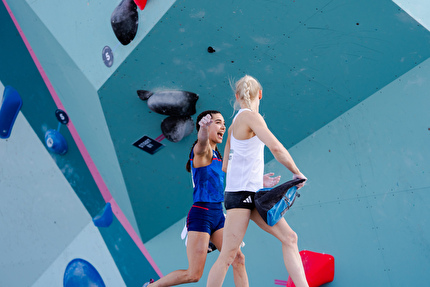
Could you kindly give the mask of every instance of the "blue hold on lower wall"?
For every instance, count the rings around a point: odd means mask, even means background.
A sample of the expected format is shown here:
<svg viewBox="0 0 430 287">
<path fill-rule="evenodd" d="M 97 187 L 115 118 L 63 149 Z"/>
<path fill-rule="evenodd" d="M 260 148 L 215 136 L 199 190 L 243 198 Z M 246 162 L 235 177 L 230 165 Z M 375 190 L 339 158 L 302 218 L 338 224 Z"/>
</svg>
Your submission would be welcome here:
<svg viewBox="0 0 430 287">
<path fill-rule="evenodd" d="M 47 147 L 49 151 L 62 155 L 66 154 L 67 153 L 68 147 L 67 142 L 63 135 L 57 130 L 49 129 L 45 134 L 45 142 Z"/>
<path fill-rule="evenodd" d="M 77 258 L 70 261 L 66 268 L 64 275 L 63 282 L 63 287 L 105 287 L 103 280 L 100 275 L 96 269 L 92 264 L 87 261 L 83 259 Z"/>
<path fill-rule="evenodd" d="M 113 221 L 113 215 L 112 208 L 110 202 L 107 202 L 104 208 L 101 213 L 94 217 L 93 220 L 94 225 L 98 227 L 109 227 Z"/>
<path fill-rule="evenodd" d="M 15 121 L 18 114 L 21 108 L 23 102 L 18 92 L 14 88 L 10 86 L 6 86 L 4 90 L 2 101 L 0 108 L 0 138 L 4 139 L 9 138 Z"/>
</svg>

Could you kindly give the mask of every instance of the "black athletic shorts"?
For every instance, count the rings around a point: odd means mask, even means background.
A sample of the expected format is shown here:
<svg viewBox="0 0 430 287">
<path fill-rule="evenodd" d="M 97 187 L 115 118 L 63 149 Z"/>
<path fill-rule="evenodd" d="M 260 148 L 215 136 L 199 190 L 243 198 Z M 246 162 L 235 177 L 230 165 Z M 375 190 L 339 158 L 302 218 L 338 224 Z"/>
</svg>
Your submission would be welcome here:
<svg viewBox="0 0 430 287">
<path fill-rule="evenodd" d="M 253 210 L 255 208 L 255 204 L 254 199 L 256 192 L 245 191 L 231 192 L 227 192 L 226 190 L 224 197 L 224 203 L 226 210 L 236 208 L 240 208 Z"/>
</svg>

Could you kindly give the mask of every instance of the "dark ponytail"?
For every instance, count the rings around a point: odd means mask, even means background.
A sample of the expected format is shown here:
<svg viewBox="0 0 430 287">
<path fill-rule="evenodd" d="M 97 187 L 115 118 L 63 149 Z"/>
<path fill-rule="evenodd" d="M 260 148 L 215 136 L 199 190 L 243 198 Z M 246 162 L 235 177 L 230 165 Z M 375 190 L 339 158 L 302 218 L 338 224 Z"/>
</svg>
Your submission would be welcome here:
<svg viewBox="0 0 430 287">
<path fill-rule="evenodd" d="M 198 133 L 200 128 L 200 127 L 199 123 L 202 118 L 208 114 L 211 114 L 211 116 L 215 114 L 222 114 L 218 111 L 214 110 L 206 110 L 198 115 L 196 121 L 196 129 Z M 195 145 L 198 141 L 198 138 L 193 144 L 190 151 L 189 158 L 186 165 L 186 170 L 189 172 L 191 172 L 191 160 L 190 162 L 192 152 Z M 215 149 L 216 153 L 217 152 L 221 159 L 222 159 L 222 157 L 217 147 Z"/>
</svg>

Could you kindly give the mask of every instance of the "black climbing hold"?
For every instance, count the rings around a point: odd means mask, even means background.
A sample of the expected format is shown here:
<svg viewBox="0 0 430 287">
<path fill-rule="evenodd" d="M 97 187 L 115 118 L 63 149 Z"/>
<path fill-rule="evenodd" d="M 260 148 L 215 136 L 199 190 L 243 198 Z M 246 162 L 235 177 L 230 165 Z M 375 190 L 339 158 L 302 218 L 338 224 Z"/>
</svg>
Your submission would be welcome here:
<svg viewBox="0 0 430 287">
<path fill-rule="evenodd" d="M 213 53 L 217 51 L 212 47 L 210 45 L 207 49 L 207 50 L 209 53 Z"/>
<path fill-rule="evenodd" d="M 147 99 L 147 104 L 149 109 L 160 114 L 174 116 L 190 116 L 196 113 L 196 103 L 199 98 L 197 94 L 191 92 L 183 91 L 178 91 L 172 90 L 153 92 L 142 90 L 137 91 L 139 98 L 143 100 Z"/>
<path fill-rule="evenodd" d="M 152 92 L 144 90 L 139 90 L 137 91 L 138 97 L 142 100 L 148 100 L 153 94 Z"/>
<path fill-rule="evenodd" d="M 190 134 L 191 134 L 194 128 L 194 123 L 191 117 L 182 117 L 170 116 L 163 120 L 161 124 L 161 128 L 162 132 L 166 139 L 173 142 L 178 142 Z"/>
<path fill-rule="evenodd" d="M 133 0 L 123 0 L 114 10 L 111 16 L 111 24 L 116 37 L 123 45 L 128 45 L 135 37 L 137 33 L 138 23 L 138 15 L 137 6 Z"/>
</svg>

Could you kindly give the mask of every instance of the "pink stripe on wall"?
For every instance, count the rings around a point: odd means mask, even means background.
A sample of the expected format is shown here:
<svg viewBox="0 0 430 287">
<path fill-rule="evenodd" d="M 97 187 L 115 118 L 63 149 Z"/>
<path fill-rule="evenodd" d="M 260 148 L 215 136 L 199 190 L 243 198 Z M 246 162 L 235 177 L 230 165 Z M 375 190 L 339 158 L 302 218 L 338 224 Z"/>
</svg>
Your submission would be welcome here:
<svg viewBox="0 0 430 287">
<path fill-rule="evenodd" d="M 165 138 L 164 134 L 162 134 L 156 138 L 155 141 L 161 142 L 164 138 L 165 140 Z"/>
<path fill-rule="evenodd" d="M 144 256 L 145 256 L 159 276 L 162 277 L 162 273 L 161 272 L 152 259 L 149 253 L 142 242 L 137 234 L 132 227 L 128 220 L 121 211 L 115 200 L 112 198 L 110 202 L 112 207 L 113 212 L 126 230 L 130 230 L 128 233 L 137 246 L 141 251 Z"/>
<path fill-rule="evenodd" d="M 74 140 L 96 183 L 106 203 L 107 202 L 111 202 L 114 213 L 127 232 L 141 251 L 158 275 L 162 278 L 162 274 L 137 234 L 113 198 L 111 194 L 86 148 L 76 129 L 71 119 L 67 125 Z M 58 109 L 66 111 L 63 105 L 45 72 L 34 52 L 19 24 L 9 6 L 5 0 L 2 0 L 23 41 L 29 52 L 56 105 Z"/>
</svg>

